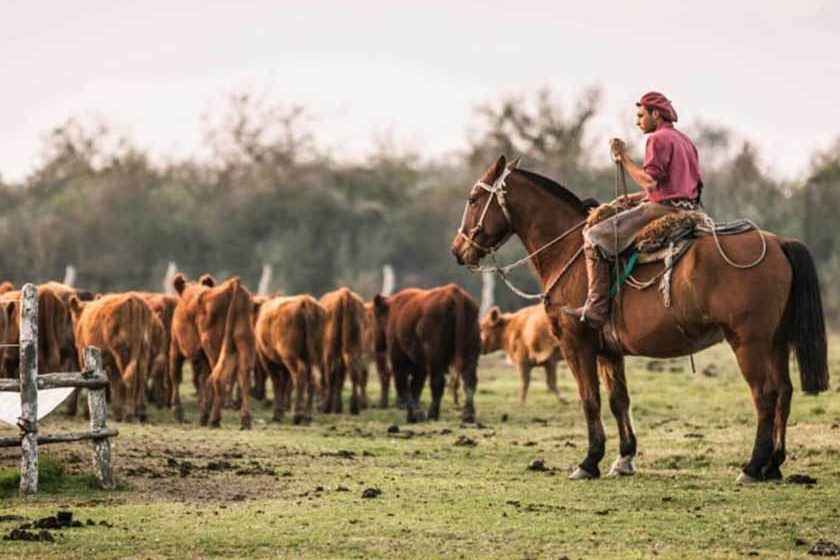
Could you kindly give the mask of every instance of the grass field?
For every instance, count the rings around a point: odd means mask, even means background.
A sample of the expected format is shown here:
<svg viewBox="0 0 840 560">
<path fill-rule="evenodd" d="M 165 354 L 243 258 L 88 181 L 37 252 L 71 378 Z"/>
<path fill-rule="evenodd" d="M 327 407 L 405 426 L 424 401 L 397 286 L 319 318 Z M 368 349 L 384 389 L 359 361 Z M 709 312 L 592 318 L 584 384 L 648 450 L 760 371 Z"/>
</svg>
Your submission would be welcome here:
<svg viewBox="0 0 840 560">
<path fill-rule="evenodd" d="M 117 425 L 122 434 L 114 441 L 115 467 L 121 489 L 107 493 L 89 488 L 91 455 L 85 443 L 42 447 L 42 455 L 64 468 L 64 476 L 40 496 L 17 498 L 13 478 L 19 459 L 16 450 L 0 451 L 2 516 L 19 515 L 31 520 L 69 508 L 82 522 L 91 519 L 98 525 L 54 531 L 55 543 L 1 542 L 0 558 L 388 558 L 704 558 L 812 558 L 807 553 L 819 539 L 840 543 L 840 392 L 808 398 L 797 389 L 791 414 L 785 474 L 803 473 L 818 479 L 815 485 L 784 484 L 737 487 L 733 482 L 751 449 L 755 419 L 746 384 L 739 377 L 728 347 L 718 346 L 696 357 L 698 371 L 713 369 L 713 376 L 689 373 L 687 360 L 654 363 L 629 359 L 629 380 L 639 444 L 638 473 L 635 477 L 571 483 L 564 477 L 586 453 L 585 426 L 569 372 L 561 370 L 562 403 L 546 392 L 540 372 L 535 372 L 528 406 L 518 404 L 516 372 L 497 357 L 482 362 L 477 400 L 478 425 L 462 426 L 448 394 L 442 421 L 406 426 L 402 410 L 367 410 L 360 416 L 319 417 L 307 428 L 270 423 L 270 410 L 256 403 L 254 430 L 241 432 L 236 414 L 227 410 L 220 430 L 199 428 L 192 386 L 185 384 L 191 425 L 176 425 L 168 411 L 154 411 L 147 425 Z M 614 420 L 605 411 L 609 450 L 602 466 L 605 472 L 618 451 Z M 46 419 L 41 430 L 47 433 L 83 426 L 58 416 Z M 537 457 L 546 461 L 547 472 L 529 471 L 526 466 Z M 6 534 L 22 520 L 0 521 L 0 532 Z M 832 353 L 832 371 L 840 373 L 840 353 Z M 376 498 L 362 498 L 370 487 L 382 491 Z M 13 429 L 0 429 L 0 436 L 14 435 Z"/>
</svg>

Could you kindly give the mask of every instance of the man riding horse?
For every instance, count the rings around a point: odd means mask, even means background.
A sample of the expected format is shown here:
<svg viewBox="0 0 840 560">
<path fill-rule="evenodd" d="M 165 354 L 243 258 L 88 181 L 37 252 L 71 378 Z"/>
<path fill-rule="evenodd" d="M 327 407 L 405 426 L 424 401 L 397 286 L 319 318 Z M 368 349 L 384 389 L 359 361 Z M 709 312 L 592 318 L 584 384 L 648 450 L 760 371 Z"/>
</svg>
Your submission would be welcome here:
<svg viewBox="0 0 840 560">
<path fill-rule="evenodd" d="M 677 209 L 693 209 L 699 206 L 700 191 L 702 187 L 697 149 L 686 135 L 675 128 L 673 123 L 677 122 L 677 113 L 669 100 L 659 92 L 648 92 L 637 103 L 637 127 L 648 136 L 643 167 L 639 167 L 626 155 L 624 142 L 612 138 L 610 145 L 613 156 L 643 191 L 631 196 L 629 200 L 638 204 L 584 230 L 584 251 L 588 281 L 588 295 L 584 306 L 576 308 L 565 307 L 564 312 L 577 318 L 592 328 L 600 328 L 608 320 L 610 281 L 608 259 L 614 259 L 631 245 L 639 232 L 645 225 Z"/>
</svg>

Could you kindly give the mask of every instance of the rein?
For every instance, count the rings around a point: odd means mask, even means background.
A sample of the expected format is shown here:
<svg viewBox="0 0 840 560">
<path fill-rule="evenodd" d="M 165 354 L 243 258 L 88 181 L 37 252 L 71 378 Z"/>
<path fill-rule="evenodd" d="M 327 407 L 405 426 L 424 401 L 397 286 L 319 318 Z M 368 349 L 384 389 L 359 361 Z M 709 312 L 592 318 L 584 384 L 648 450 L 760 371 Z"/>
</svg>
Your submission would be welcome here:
<svg viewBox="0 0 840 560">
<path fill-rule="evenodd" d="M 469 206 L 469 201 L 465 206 L 461 224 L 457 233 L 472 245 L 490 256 L 494 266 L 476 266 L 468 267 L 469 272 L 492 273 L 498 274 L 502 280 L 513 293 L 525 299 L 545 301 L 546 297 L 565 273 L 583 252 L 582 245 L 565 264 L 558 275 L 547 284 L 546 288 L 543 292 L 533 293 L 524 292 L 512 283 L 507 277 L 510 272 L 530 262 L 532 258 L 570 235 L 587 224 L 585 219 L 524 257 L 508 265 L 500 266 L 496 259 L 496 251 L 507 242 L 513 233 L 513 227 L 510 213 L 506 201 L 506 180 L 511 171 L 507 167 L 491 186 L 479 180 L 472 189 L 481 188 L 490 194 L 476 225 L 467 235 L 464 230 L 464 225 Z M 509 226 L 509 231 L 492 247 L 486 248 L 475 241 L 475 236 L 483 230 L 483 223 L 490 205 L 494 199 L 497 201 Z"/>
</svg>

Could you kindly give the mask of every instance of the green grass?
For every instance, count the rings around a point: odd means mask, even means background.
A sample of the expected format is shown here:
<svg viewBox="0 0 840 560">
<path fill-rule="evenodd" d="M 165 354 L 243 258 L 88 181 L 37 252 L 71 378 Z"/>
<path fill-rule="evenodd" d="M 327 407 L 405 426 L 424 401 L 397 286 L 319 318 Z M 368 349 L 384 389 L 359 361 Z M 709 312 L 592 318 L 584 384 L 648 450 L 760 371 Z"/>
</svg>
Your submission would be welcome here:
<svg viewBox="0 0 840 560">
<path fill-rule="evenodd" d="M 38 470 L 39 474 L 39 492 L 46 494 L 65 494 L 74 495 L 95 488 L 95 478 L 91 475 L 78 474 L 74 475 L 67 475 L 61 462 L 43 454 L 39 458 Z M 20 472 L 19 467 L 0 470 L 0 498 L 5 500 L 17 495 L 19 491 L 20 479 Z"/>
<path fill-rule="evenodd" d="M 441 421 L 407 427 L 402 410 L 367 410 L 360 416 L 319 417 L 307 428 L 269 422 L 271 411 L 256 403 L 254 430 L 239 432 L 237 414 L 226 410 L 221 430 L 200 429 L 191 386 L 184 385 L 191 425 L 175 425 L 169 412 L 153 410 L 149 425 L 115 424 L 122 433 L 114 441 L 115 469 L 125 489 L 114 492 L 93 491 L 84 484 L 32 497 L 3 497 L 2 512 L 34 518 L 52 514 L 60 507 L 72 508 L 78 518 L 110 521 L 114 526 L 64 530 L 56 543 L 2 543 L 0 558 L 537 558 L 739 558 L 755 554 L 764 558 L 809 558 L 807 551 L 818 538 L 840 541 L 840 392 L 807 397 L 797 389 L 790 419 L 785 474 L 804 473 L 819 479 L 814 488 L 789 484 L 735 487 L 740 464 L 748 458 L 754 435 L 754 413 L 749 393 L 727 348 L 720 346 L 697 356 L 698 371 L 716 363 L 716 377 L 689 374 L 687 360 L 669 362 L 663 373 L 648 371 L 648 360 L 630 359 L 628 374 L 639 446 L 636 477 L 573 483 L 564 477 L 586 454 L 585 426 L 568 371 L 560 376 L 563 404 L 546 392 L 541 372 L 535 372 L 527 406 L 517 403 L 518 375 L 498 359 L 481 365 L 477 411 L 484 428 L 462 427 L 448 394 Z M 66 476 L 89 475 L 91 457 L 85 443 L 46 447 L 42 453 L 65 466 Z M 615 424 L 607 409 L 603 412 L 609 446 L 602 468 L 606 471 L 618 451 Z M 43 432 L 78 429 L 83 422 L 55 417 L 43 422 Z M 0 453 L 0 467 L 14 469 L 19 459 L 12 449 Z M 544 474 L 525 469 L 534 458 L 542 458 L 553 470 Z M 370 500 L 360 497 L 365 488 L 378 487 L 383 494 Z M 475 440 L 475 447 L 453 445 L 461 434 Z M 205 468 L 222 460 L 232 465 L 222 471 Z M 840 372 L 840 356 L 832 352 L 832 371 Z M 271 474 L 235 474 L 256 467 Z M 401 425 L 399 434 L 386 433 L 392 422 Z M 0 522 L 3 534 L 17 525 Z"/>
</svg>

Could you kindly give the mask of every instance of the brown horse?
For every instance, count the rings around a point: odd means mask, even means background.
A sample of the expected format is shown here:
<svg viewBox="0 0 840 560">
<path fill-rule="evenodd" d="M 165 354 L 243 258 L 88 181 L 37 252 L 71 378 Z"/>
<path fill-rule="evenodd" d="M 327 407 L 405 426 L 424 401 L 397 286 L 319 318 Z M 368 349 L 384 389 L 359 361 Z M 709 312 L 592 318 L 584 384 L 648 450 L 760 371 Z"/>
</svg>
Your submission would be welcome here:
<svg viewBox="0 0 840 560">
<path fill-rule="evenodd" d="M 602 422 L 598 370 L 602 373 L 609 397 L 609 405 L 618 425 L 620 455 L 611 468 L 610 475 L 633 474 L 636 447 L 623 361 L 624 354 L 658 357 L 675 357 L 694 353 L 725 339 L 734 351 L 741 371 L 750 388 L 757 414 L 757 430 L 751 458 L 737 479 L 742 483 L 780 478 L 785 455 L 785 434 L 792 393 L 788 356 L 793 348 L 799 364 L 802 389 L 812 395 L 828 389 L 827 346 L 819 284 L 813 260 L 804 244 L 766 233 L 766 255 L 757 266 L 741 271 L 724 262 L 712 238 L 699 238 L 677 264 L 671 278 L 672 304 L 666 308 L 659 291 L 623 289 L 613 304 L 615 337 L 604 336 L 560 311 L 564 305 L 580 306 L 586 296 L 586 274 L 580 254 L 582 225 L 588 209 L 572 192 L 542 176 L 507 166 L 502 156 L 470 191 L 460 230 L 451 242 L 458 263 L 473 267 L 515 233 L 532 256 L 530 261 L 545 291 L 543 298 L 549 320 L 576 381 L 587 422 L 589 446 L 587 456 L 571 476 L 574 480 L 599 477 L 599 464 L 605 452 L 605 435 Z M 752 261 L 762 248 L 754 232 L 721 238 L 726 254 L 738 261 Z M 662 265 L 652 264 L 638 267 L 634 275 L 641 279 L 652 278 Z"/>
</svg>

